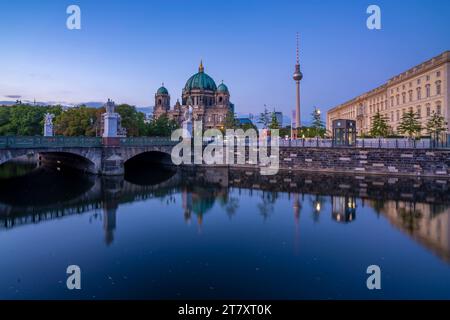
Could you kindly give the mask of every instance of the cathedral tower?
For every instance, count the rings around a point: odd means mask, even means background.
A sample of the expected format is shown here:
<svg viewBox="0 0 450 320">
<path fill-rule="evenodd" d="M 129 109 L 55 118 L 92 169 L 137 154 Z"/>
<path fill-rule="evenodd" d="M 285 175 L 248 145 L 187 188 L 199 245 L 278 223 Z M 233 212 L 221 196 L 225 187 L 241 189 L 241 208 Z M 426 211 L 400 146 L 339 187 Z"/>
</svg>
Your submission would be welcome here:
<svg viewBox="0 0 450 320">
<path fill-rule="evenodd" d="M 155 102 L 154 117 L 156 118 L 170 110 L 170 96 L 168 91 L 164 86 L 164 82 L 162 85 L 157 91 L 155 95 Z"/>
</svg>

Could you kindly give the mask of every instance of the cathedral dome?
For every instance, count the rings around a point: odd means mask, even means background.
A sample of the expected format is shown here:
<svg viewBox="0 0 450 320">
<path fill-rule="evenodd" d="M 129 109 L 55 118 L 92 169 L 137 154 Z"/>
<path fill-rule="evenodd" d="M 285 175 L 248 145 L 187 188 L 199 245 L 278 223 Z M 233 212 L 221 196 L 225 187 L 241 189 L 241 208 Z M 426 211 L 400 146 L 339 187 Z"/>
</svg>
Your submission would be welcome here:
<svg viewBox="0 0 450 320">
<path fill-rule="evenodd" d="M 162 86 L 157 90 L 157 94 L 164 94 L 168 95 L 169 94 L 167 89 L 163 86 Z"/>
<path fill-rule="evenodd" d="M 199 69 L 199 72 L 195 74 L 187 80 L 187 81 L 183 91 L 188 92 L 192 90 L 205 90 L 216 91 L 217 87 L 215 82 L 210 76 L 205 73 L 204 72 L 204 68 L 201 61 Z"/>
<path fill-rule="evenodd" d="M 217 92 L 224 93 L 229 93 L 228 88 L 223 82 L 218 86 L 217 91 Z"/>
</svg>

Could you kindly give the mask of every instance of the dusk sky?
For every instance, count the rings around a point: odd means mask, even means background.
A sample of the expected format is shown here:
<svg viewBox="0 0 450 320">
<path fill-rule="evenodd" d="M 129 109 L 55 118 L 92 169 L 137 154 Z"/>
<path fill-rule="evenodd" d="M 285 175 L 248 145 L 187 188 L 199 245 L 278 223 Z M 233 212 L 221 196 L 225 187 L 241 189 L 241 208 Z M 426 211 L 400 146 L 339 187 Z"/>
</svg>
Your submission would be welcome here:
<svg viewBox="0 0 450 320">
<path fill-rule="evenodd" d="M 292 78 L 295 61 L 296 31 L 300 33 L 301 68 L 304 75 L 301 85 L 302 118 L 307 120 L 314 106 L 326 110 L 383 83 L 391 77 L 450 48 L 450 1 L 404 1 L 252 1 L 233 0 L 215 1 L 184 0 L 160 1 L 116 0 L 112 1 L 18 0 L 12 1 L 0 0 L 0 36 L 1 55 L 0 100 L 14 100 L 17 95 L 23 100 L 51 101 L 71 103 L 112 99 L 119 103 L 129 103 L 140 107 L 154 105 L 154 94 L 163 81 L 170 93 L 172 106 L 176 101 L 187 79 L 198 70 L 199 63 L 202 58 L 206 71 L 218 84 L 223 80 L 230 90 L 232 100 L 238 113 L 260 113 L 265 105 L 288 114 L 295 108 L 295 84 Z M 66 25 L 66 9 L 71 3 L 81 7 L 81 30 L 67 30 Z M 382 30 L 369 30 L 366 26 L 367 8 L 371 3 L 381 7 Z"/>
</svg>

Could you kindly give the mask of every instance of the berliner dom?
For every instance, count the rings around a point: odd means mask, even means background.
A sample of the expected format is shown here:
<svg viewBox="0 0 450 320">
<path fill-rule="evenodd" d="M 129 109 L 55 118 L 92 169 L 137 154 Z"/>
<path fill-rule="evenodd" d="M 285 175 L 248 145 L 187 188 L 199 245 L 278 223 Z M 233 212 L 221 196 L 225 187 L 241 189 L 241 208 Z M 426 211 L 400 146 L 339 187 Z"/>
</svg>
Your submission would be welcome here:
<svg viewBox="0 0 450 320">
<path fill-rule="evenodd" d="M 184 115 L 188 114 L 186 111 L 191 105 L 192 109 L 192 120 L 197 121 L 202 121 L 204 129 L 216 128 L 223 129 L 226 116 L 229 111 L 234 112 L 234 106 L 230 101 L 230 94 L 228 88 L 223 82 L 217 86 L 213 78 L 206 73 L 202 62 L 200 62 L 198 72 L 190 77 L 182 90 L 181 101 L 177 100 L 176 104 L 171 109 L 170 99 L 170 95 L 164 85 L 157 90 L 155 96 L 155 102 L 154 117 L 157 118 L 164 114 L 170 119 L 174 120 L 181 125 L 184 120 Z"/>
</svg>

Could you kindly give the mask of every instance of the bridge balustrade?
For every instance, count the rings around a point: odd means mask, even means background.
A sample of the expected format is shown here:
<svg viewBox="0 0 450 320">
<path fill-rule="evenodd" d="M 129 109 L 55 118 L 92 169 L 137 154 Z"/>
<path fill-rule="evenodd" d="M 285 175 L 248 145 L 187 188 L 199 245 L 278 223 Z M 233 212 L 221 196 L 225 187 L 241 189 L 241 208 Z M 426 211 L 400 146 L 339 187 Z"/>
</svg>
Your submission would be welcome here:
<svg viewBox="0 0 450 320">
<path fill-rule="evenodd" d="M 46 148 L 69 147 L 103 147 L 102 137 L 86 137 L 82 136 L 78 137 L 72 137 L 56 136 L 52 137 L 34 136 L 0 136 L 0 149 L 13 148 Z M 123 138 L 119 138 L 120 146 L 161 146 L 174 145 L 178 143 L 170 140 L 170 138 L 164 137 L 125 137 Z"/>
<path fill-rule="evenodd" d="M 86 137 L 82 136 L 78 137 L 71 137 L 57 136 L 53 137 L 33 136 L 0 136 L 0 148 L 45 148 L 68 147 L 102 147 L 102 141 L 100 137 Z"/>
<path fill-rule="evenodd" d="M 179 142 L 173 141 L 171 141 L 170 138 L 166 137 L 123 137 L 125 138 L 120 138 L 120 145 L 123 146 L 160 146 L 175 145 Z"/>
</svg>

